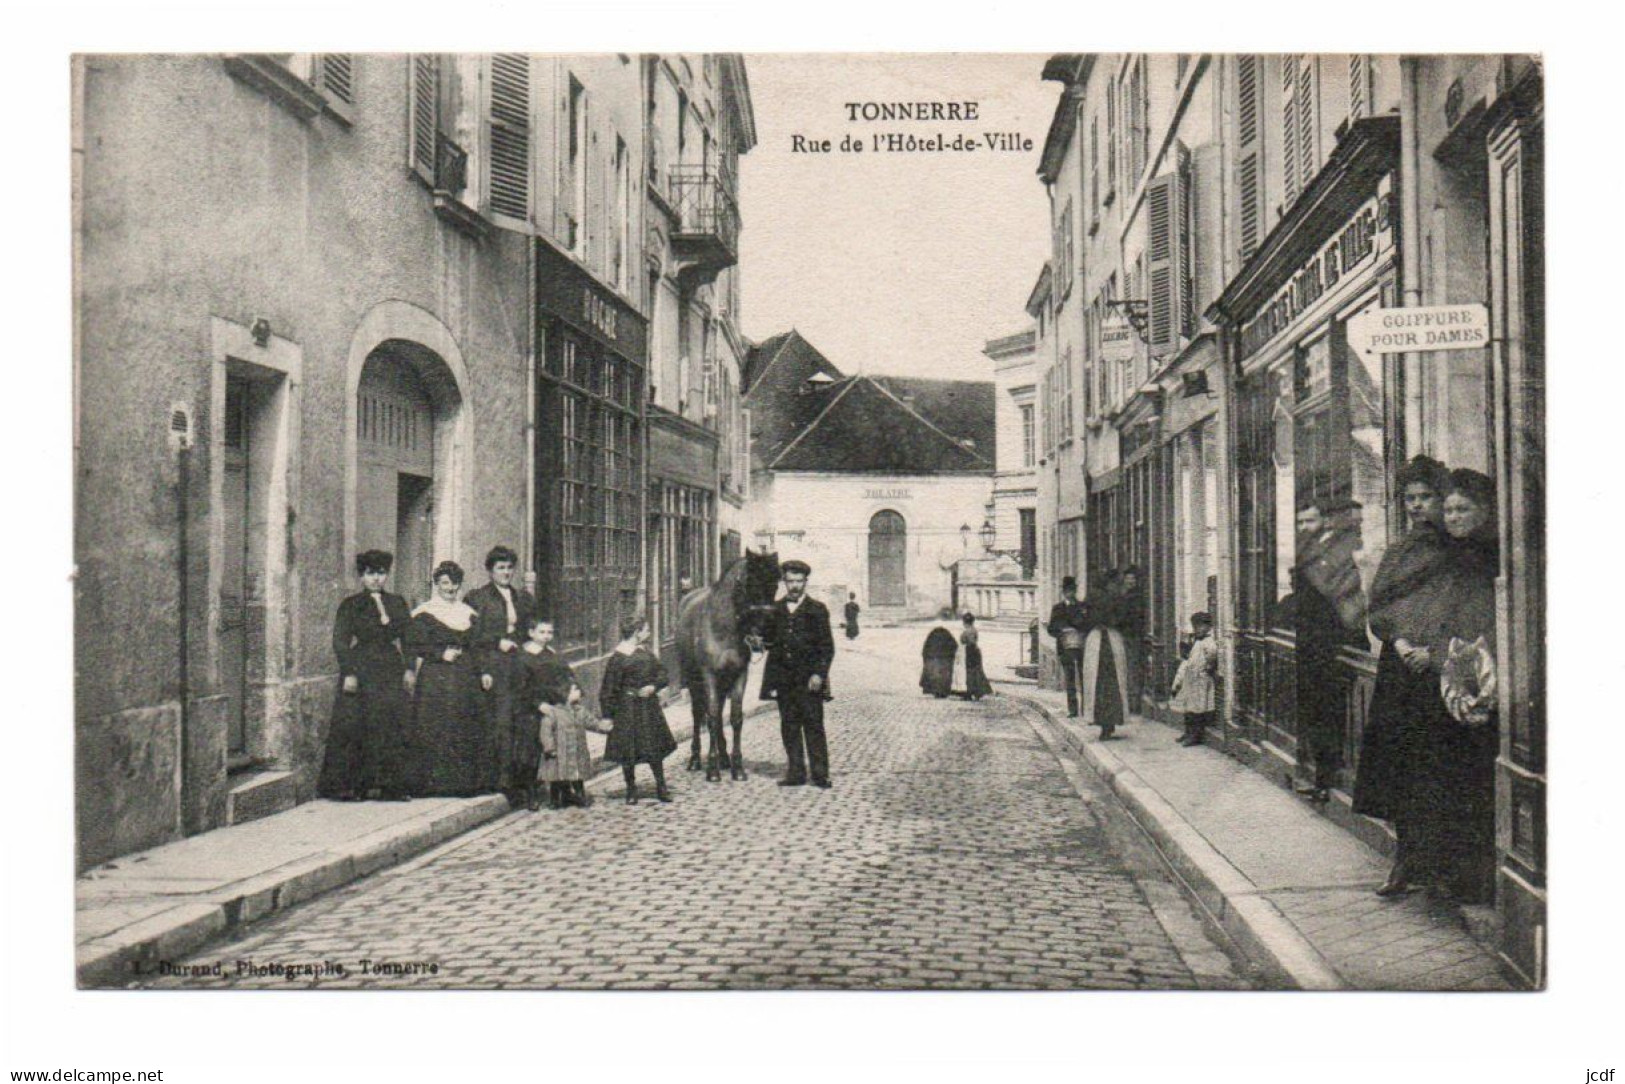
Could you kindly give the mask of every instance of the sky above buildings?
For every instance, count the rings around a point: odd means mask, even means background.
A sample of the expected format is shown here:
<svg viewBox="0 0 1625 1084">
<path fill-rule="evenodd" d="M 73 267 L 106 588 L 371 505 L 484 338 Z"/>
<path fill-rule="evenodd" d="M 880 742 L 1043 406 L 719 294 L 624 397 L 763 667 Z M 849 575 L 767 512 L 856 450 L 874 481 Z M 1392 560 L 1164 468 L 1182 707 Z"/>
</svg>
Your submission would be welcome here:
<svg viewBox="0 0 1625 1084">
<path fill-rule="evenodd" d="M 1060 84 L 1041 81 L 1041 54 L 773 54 L 746 56 L 759 144 L 740 161 L 743 326 L 756 341 L 794 326 L 843 371 L 979 379 L 991 379 L 991 363 L 981 352 L 986 341 L 1028 327 L 1024 305 L 1049 250 L 1047 198 L 1035 171 Z M 921 103 L 944 103 L 944 120 L 852 119 L 848 103 Z M 984 144 L 974 151 L 876 151 L 874 139 L 892 134 L 917 140 L 961 137 Z M 1031 150 L 1005 151 L 985 146 L 994 132 L 1031 140 Z M 975 121 L 947 119 L 947 103 L 977 102 Z M 847 136 L 865 145 L 860 154 L 840 150 Z M 804 148 L 829 140 L 830 151 L 796 150 L 798 135 Z"/>
</svg>

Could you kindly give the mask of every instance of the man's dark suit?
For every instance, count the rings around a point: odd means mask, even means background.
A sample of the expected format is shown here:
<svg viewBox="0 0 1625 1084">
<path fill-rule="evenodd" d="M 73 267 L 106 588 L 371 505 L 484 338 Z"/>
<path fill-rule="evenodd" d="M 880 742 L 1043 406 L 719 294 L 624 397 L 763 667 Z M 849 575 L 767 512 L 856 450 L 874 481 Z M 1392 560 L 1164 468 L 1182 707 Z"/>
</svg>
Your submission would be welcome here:
<svg viewBox="0 0 1625 1084">
<path fill-rule="evenodd" d="M 763 638 L 768 647 L 760 698 L 778 701 L 782 737 L 788 761 L 786 780 L 805 782 L 809 767 L 813 782 L 823 784 L 829 781 L 829 766 L 823 704 L 830 699 L 829 671 L 835 652 L 829 612 L 821 602 L 805 596 L 792 614 L 786 599 L 777 601 Z M 816 693 L 808 688 L 811 677 L 818 676 L 822 686 Z"/>
</svg>

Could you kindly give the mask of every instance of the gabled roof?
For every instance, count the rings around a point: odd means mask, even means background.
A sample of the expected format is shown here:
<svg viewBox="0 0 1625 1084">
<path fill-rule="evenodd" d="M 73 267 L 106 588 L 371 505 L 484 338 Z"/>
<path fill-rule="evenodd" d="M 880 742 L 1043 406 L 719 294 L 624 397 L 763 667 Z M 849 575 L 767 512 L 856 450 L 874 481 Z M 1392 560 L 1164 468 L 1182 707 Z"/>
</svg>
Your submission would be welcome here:
<svg viewBox="0 0 1625 1084">
<path fill-rule="evenodd" d="M 921 474 L 992 471 L 994 397 L 992 383 L 906 380 L 894 377 L 874 378 L 859 375 L 842 380 L 828 396 L 827 406 L 766 465 L 772 470 L 793 471 L 868 472 L 895 474 Z M 978 434 L 974 437 L 946 430 L 929 419 L 900 393 L 911 394 L 916 405 L 925 397 L 946 422 Z M 958 389 L 922 385 L 949 385 L 960 382 Z"/>
<path fill-rule="evenodd" d="M 991 383 L 888 376 L 846 376 L 795 330 L 768 339 L 751 350 L 747 363 L 746 407 L 751 411 L 753 468 L 759 469 L 818 471 L 870 471 L 900 473 L 992 471 L 995 442 L 995 385 Z"/>
</svg>

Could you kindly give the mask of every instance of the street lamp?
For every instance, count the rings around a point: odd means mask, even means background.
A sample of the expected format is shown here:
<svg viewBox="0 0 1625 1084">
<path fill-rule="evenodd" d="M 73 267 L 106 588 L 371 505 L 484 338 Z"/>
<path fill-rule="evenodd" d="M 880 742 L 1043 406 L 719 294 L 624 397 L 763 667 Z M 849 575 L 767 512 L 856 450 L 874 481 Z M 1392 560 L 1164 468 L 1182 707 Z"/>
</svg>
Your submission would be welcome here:
<svg viewBox="0 0 1625 1084">
<path fill-rule="evenodd" d="M 993 551 L 997 536 L 997 529 L 990 515 L 984 521 L 979 531 L 979 535 L 985 551 L 989 553 Z"/>
<path fill-rule="evenodd" d="M 968 551 L 968 546 L 971 529 L 968 524 L 962 524 L 959 530 L 962 542 L 962 550 Z"/>
</svg>

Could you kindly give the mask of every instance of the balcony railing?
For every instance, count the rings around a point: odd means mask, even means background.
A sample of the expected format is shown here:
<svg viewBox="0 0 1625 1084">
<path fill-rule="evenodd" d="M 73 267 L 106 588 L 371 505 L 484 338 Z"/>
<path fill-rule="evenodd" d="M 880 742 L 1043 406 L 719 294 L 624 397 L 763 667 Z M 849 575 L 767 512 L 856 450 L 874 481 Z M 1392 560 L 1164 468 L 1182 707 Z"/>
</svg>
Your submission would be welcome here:
<svg viewBox="0 0 1625 1084">
<path fill-rule="evenodd" d="M 702 164 L 672 166 L 669 193 L 679 220 L 672 240 L 678 245 L 680 258 L 713 273 L 737 262 L 740 219 L 733 186 L 716 167 Z"/>
</svg>

